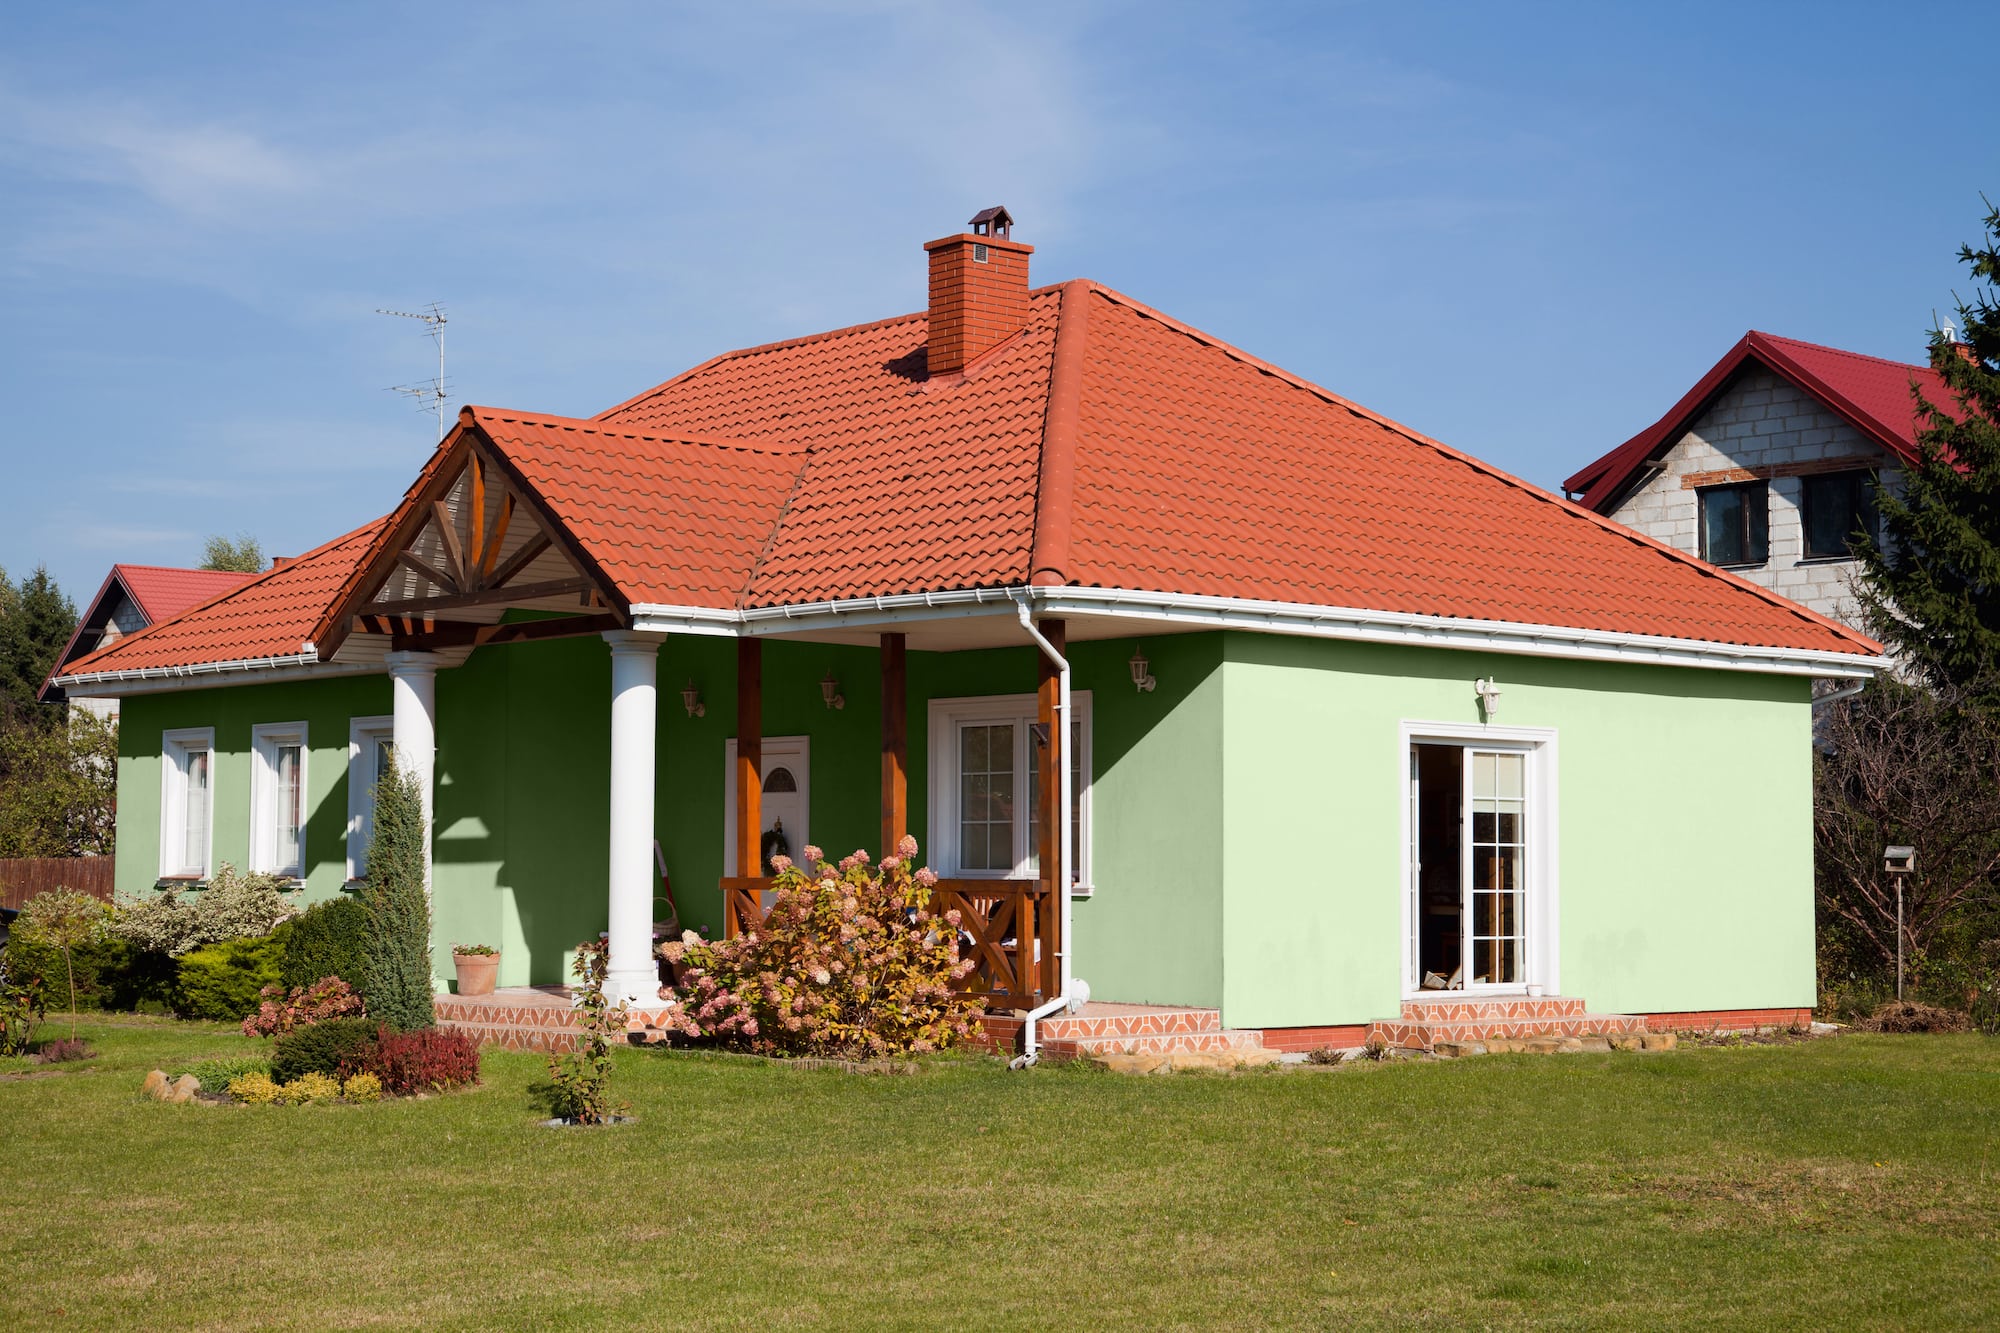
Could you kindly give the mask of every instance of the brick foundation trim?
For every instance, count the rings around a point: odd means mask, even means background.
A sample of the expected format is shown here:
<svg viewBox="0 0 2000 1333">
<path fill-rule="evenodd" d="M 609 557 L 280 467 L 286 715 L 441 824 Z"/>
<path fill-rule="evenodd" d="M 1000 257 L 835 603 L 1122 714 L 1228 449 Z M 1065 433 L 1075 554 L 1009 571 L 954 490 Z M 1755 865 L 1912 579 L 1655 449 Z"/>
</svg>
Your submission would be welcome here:
<svg viewBox="0 0 2000 1333">
<path fill-rule="evenodd" d="M 1262 1030 L 1262 1043 L 1265 1048 L 1290 1053 L 1304 1053 L 1323 1048 L 1341 1050 L 1364 1046 L 1371 1024 L 1268 1028 Z"/>
<path fill-rule="evenodd" d="M 1737 1031 L 1775 1027 L 1780 1028 L 1803 1027 L 1811 1023 L 1813 1012 L 1812 1008 L 1771 1008 L 1651 1013 L 1643 1015 L 1648 1030 L 1661 1032 L 1704 1031 Z"/>
</svg>

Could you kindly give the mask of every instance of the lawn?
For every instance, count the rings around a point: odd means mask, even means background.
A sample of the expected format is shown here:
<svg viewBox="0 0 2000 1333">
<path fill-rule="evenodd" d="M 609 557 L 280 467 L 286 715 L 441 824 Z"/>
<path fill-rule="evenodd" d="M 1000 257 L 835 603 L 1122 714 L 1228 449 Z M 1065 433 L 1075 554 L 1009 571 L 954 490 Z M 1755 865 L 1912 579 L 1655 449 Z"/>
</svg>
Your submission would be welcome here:
<svg viewBox="0 0 2000 1333">
<path fill-rule="evenodd" d="M 0 1327 L 449 1328 L 913 1328 L 1467 1326 L 1991 1327 L 2000 1313 L 2000 1041 L 1983 1037 L 1841 1037 L 1799 1046 L 1606 1055 L 1514 1056 L 1227 1076 L 1120 1077 L 1074 1066 L 1011 1074 L 985 1060 L 940 1061 L 909 1077 L 797 1071 L 730 1057 L 621 1052 L 618 1080 L 638 1123 L 593 1131 L 540 1128 L 526 1091 L 543 1073 L 540 1057 L 489 1052 L 483 1087 L 448 1097 L 356 1107 L 226 1108 L 160 1105 L 135 1096 L 145 1070 L 259 1047 L 221 1028 L 126 1018 L 85 1024 L 103 1055 L 88 1068 L 40 1077 L 0 1076 L 8 1184 L 0 1199 Z"/>
</svg>

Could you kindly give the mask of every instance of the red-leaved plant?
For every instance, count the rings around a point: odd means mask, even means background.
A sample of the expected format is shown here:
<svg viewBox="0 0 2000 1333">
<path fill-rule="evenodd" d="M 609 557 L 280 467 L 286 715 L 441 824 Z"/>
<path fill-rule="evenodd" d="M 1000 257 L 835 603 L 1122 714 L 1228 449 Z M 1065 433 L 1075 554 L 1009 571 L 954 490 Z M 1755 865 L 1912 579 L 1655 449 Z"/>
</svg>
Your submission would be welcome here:
<svg viewBox="0 0 2000 1333">
<path fill-rule="evenodd" d="M 293 988 L 288 995 L 281 986 L 266 986 L 259 992 L 262 1001 L 257 1012 L 244 1018 L 242 1028 L 247 1036 L 276 1036 L 331 1018 L 364 1015 L 363 998 L 338 976 L 324 977 L 310 986 Z"/>
<path fill-rule="evenodd" d="M 377 1075 L 386 1093 L 401 1096 L 427 1091 L 441 1091 L 478 1082 L 480 1052 L 475 1041 L 459 1031 L 427 1027 L 398 1034 L 384 1027 L 379 1033 L 373 1056 L 365 1061 L 364 1069 Z"/>
<path fill-rule="evenodd" d="M 783 857 L 773 857 L 775 902 L 760 929 L 712 943 L 690 933 L 661 946 L 661 954 L 680 968 L 669 1025 L 686 1035 L 762 1052 L 872 1056 L 940 1050 L 972 1035 L 981 1001 L 957 988 L 974 963 L 959 956 L 959 913 L 933 914 L 930 901 L 937 876 L 928 869 L 911 871 L 918 844 L 906 836 L 893 854 L 873 865 L 863 850 L 830 865 L 815 846 L 803 849 L 810 871 Z"/>
</svg>

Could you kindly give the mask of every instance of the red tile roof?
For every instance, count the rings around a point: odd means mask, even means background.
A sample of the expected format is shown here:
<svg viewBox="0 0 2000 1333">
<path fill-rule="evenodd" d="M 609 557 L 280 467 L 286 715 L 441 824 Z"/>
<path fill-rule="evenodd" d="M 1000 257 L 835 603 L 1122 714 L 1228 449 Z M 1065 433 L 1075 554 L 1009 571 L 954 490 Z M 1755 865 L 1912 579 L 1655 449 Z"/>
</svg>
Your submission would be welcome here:
<svg viewBox="0 0 2000 1333">
<path fill-rule="evenodd" d="M 245 583 L 257 575 L 242 572 L 176 568 L 118 563 L 112 568 L 151 623 L 166 619 Z"/>
<path fill-rule="evenodd" d="M 1863 433 L 1904 462 L 1916 461 L 1919 421 L 1911 387 L 1914 381 L 1927 401 L 1951 412 L 1955 401 L 1934 369 L 1850 352 L 1752 330 L 1743 337 L 1663 418 L 1564 481 L 1564 489 L 1586 506 L 1607 514 L 1622 498 L 1627 484 L 1645 463 L 1676 443 L 1696 418 L 1748 364 L 1759 364 L 1827 404 Z"/>
<path fill-rule="evenodd" d="M 719 356 L 588 421 L 475 408 L 461 415 L 534 489 L 627 603 L 749 608 L 902 593 L 1059 583 L 1557 626 L 1738 645 L 1855 654 L 1879 651 L 1867 637 L 1426 438 L 1096 284 L 1079 282 L 1033 292 L 1027 328 L 951 376 L 926 375 L 926 316 L 912 315 Z M 284 611 L 257 594 L 269 575 L 150 646 L 128 639 L 149 663 L 203 653 L 240 658 L 299 637 L 312 621 L 304 579 Z M 361 566 L 373 524 L 314 554 L 322 616 Z"/>
<path fill-rule="evenodd" d="M 99 672 L 183 666 L 298 656 L 322 610 L 355 564 L 361 559 L 383 521 L 377 520 L 282 565 L 266 571 L 171 618 L 124 637 L 68 666 L 65 678 Z"/>
</svg>

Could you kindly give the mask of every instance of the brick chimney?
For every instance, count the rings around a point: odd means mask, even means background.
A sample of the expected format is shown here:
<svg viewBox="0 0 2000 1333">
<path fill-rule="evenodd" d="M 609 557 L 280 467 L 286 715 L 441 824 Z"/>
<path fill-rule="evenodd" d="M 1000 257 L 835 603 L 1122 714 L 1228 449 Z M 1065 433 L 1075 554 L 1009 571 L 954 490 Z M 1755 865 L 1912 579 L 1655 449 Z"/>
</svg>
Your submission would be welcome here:
<svg viewBox="0 0 2000 1333">
<path fill-rule="evenodd" d="M 1026 326 L 1029 316 L 1029 259 L 1034 247 L 1011 241 L 1012 218 L 1004 207 L 984 209 L 969 222 L 970 231 L 930 242 L 925 246 L 929 261 L 929 326 L 927 356 L 929 375 L 936 376 L 961 372 L 966 365 Z"/>
</svg>

